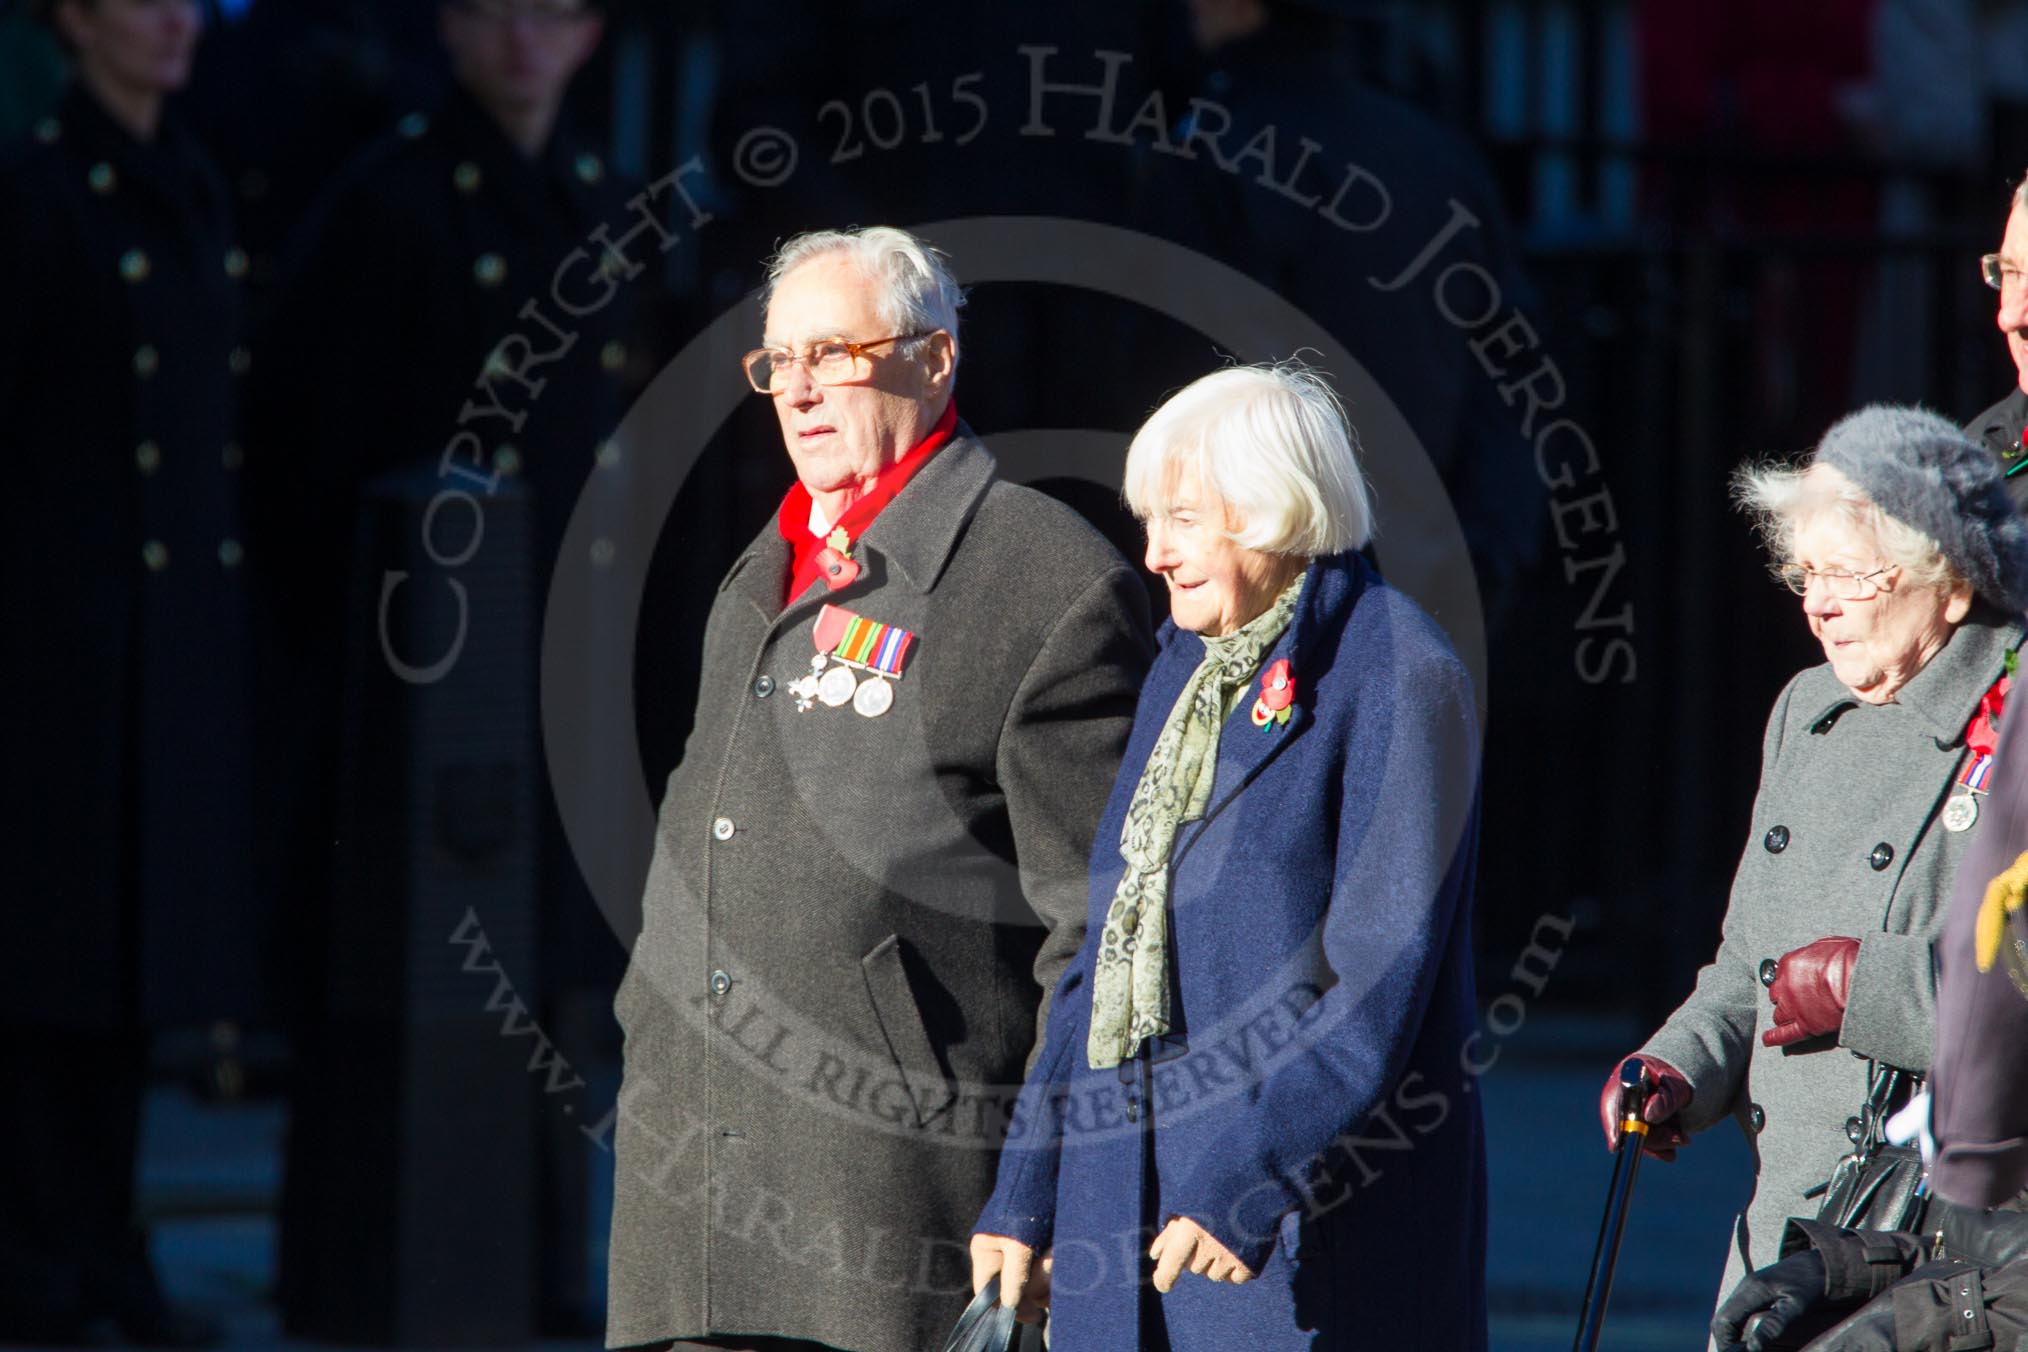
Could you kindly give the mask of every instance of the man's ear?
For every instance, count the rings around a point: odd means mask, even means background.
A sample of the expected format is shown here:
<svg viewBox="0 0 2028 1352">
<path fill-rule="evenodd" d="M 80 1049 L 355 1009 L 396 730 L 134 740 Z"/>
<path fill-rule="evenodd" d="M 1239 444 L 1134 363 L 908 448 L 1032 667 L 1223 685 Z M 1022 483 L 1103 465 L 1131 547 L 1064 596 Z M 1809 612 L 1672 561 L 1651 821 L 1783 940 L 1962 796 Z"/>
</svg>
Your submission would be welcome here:
<svg viewBox="0 0 2028 1352">
<path fill-rule="evenodd" d="M 955 360 L 955 345 L 950 333 L 938 329 L 923 342 L 922 357 L 925 383 L 933 394 L 949 387 L 954 372 Z"/>
</svg>

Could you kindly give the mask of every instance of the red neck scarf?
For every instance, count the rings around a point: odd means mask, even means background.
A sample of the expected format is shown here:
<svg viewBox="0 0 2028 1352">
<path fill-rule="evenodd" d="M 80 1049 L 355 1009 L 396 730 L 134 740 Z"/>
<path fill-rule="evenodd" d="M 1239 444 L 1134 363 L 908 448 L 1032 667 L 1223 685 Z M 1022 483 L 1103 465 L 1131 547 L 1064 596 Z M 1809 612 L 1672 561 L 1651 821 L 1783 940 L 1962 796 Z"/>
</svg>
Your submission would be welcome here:
<svg viewBox="0 0 2028 1352">
<path fill-rule="evenodd" d="M 870 490 L 850 505 L 831 529 L 844 531 L 854 545 L 864 530 L 902 490 L 926 461 L 953 438 L 958 417 L 953 400 L 923 440 L 876 476 Z M 808 527 L 814 499 L 800 480 L 792 485 L 778 510 L 778 532 L 791 545 L 792 561 L 784 607 L 803 593 L 820 575 L 819 553 L 827 547 L 827 539 L 813 534 Z"/>
</svg>

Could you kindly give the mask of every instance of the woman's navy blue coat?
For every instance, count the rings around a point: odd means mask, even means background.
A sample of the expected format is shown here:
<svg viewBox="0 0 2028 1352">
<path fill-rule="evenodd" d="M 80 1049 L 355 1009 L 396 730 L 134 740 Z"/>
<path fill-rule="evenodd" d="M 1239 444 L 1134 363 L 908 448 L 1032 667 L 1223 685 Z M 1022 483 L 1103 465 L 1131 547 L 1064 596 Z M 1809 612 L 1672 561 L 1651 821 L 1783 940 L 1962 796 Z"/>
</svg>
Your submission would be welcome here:
<svg viewBox="0 0 2028 1352">
<path fill-rule="evenodd" d="M 1294 713 L 1286 727 L 1255 728 L 1252 689 L 1223 728 L 1207 816 L 1179 834 L 1170 888 L 1176 1034 L 1151 1058 L 1095 1071 L 1086 1058 L 1092 956 L 1122 868 L 1117 846 L 1126 808 L 1164 720 L 1203 654 L 1201 639 L 1168 625 L 1093 853 L 1090 938 L 1061 979 L 1041 1053 L 1021 1094 L 995 1192 L 976 1229 L 1054 1250 L 1053 1345 L 1057 1352 L 1319 1348 L 1474 1352 L 1485 1347 L 1483 1136 L 1467 1055 L 1474 1021 L 1469 909 L 1476 838 L 1478 737 L 1471 681 L 1435 624 L 1350 553 L 1312 564 L 1290 628 L 1266 661 L 1289 657 L 1298 686 Z M 1202 1223 L 1258 1275 L 1247 1285 L 1217 1284 L 1186 1273 L 1167 1297 L 1145 1284 L 1153 1233 L 1178 1214 Z"/>
</svg>

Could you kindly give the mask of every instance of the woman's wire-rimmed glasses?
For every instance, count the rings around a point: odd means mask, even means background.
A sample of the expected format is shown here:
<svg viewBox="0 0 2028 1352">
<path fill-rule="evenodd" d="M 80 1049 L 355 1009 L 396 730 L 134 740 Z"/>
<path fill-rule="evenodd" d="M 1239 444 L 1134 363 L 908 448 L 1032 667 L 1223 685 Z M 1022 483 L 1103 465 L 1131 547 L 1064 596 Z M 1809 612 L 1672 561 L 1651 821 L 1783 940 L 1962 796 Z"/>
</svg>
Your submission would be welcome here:
<svg viewBox="0 0 2028 1352">
<path fill-rule="evenodd" d="M 1889 563 L 1866 573 L 1857 573 L 1847 570 L 1812 570 L 1797 564 L 1788 564 L 1775 569 L 1777 576 L 1795 595 L 1804 596 L 1812 579 L 1821 582 L 1832 597 L 1841 600 L 1864 600 L 1877 595 L 1882 589 L 1873 579 L 1895 567 Z"/>
</svg>

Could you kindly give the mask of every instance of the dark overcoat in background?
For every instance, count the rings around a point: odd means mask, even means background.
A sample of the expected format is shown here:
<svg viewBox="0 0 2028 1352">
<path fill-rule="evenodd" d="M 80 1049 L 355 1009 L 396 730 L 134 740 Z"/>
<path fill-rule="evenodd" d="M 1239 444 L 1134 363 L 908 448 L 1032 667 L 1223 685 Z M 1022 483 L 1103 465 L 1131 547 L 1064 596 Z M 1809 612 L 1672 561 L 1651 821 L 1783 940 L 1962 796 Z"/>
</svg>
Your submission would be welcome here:
<svg viewBox="0 0 2028 1352">
<path fill-rule="evenodd" d="M 1087 941 L 1063 976 L 1052 1003 L 1047 1040 L 1023 1095 L 995 1194 L 976 1228 L 1054 1250 L 1052 1346 L 1062 1352 L 1126 1349 L 1482 1349 L 1486 1346 L 1484 1130 L 1465 1055 L 1475 1022 L 1470 903 L 1477 829 L 1478 729 L 1471 681 L 1435 624 L 1352 553 L 1313 562 L 1291 626 L 1263 663 L 1289 658 L 1297 685 L 1293 717 L 1284 728 L 1253 726 L 1251 687 L 1222 728 L 1213 791 L 1203 819 L 1178 833 L 1170 884 L 1175 1029 L 1157 1057 L 1096 1071 L 1087 1060 L 1092 957 L 1123 868 L 1118 840 L 1136 784 L 1176 699 L 1205 652 L 1201 638 L 1167 625 L 1091 860 Z M 1246 1285 L 1215 1284 L 1185 1273 L 1166 1297 L 1143 1285 L 1152 1233 L 1177 1215 L 1197 1220 L 1257 1275 Z"/>
<path fill-rule="evenodd" d="M 790 551 L 772 519 L 723 581 L 704 633 L 698 718 L 662 804 L 640 935 L 615 1007 L 627 1039 L 618 1117 L 607 1345 L 714 1334 L 793 1335 L 860 1352 L 911 1352 L 939 1345 L 970 1297 L 966 1237 L 992 1186 L 996 1153 L 1038 1031 L 1041 1002 L 1083 937 L 1083 871 L 1151 650 L 1145 591 L 1131 568 L 1067 507 L 997 478 L 993 459 L 961 421 L 955 439 L 933 455 L 853 545 L 859 578 L 835 593 L 816 584 L 784 609 Z M 811 672 L 816 624 L 828 603 L 914 635 L 884 714 L 799 702 L 791 684 Z"/>
<path fill-rule="evenodd" d="M 1772 1262 L 1788 1216 L 1815 1216 L 1818 1202 L 1808 1195 L 1850 1148 L 1843 1126 L 1867 1098 L 1869 1059 L 1923 1074 L 1929 1068 L 1936 1006 L 1933 948 L 1961 859 L 1993 824 L 1987 812 L 1966 831 L 1945 830 L 1940 814 L 1969 758 L 1963 737 L 1982 697 L 2001 675 L 2006 651 L 2021 641 L 2024 626 L 1980 601 L 1946 644 L 1887 705 L 1861 704 L 1824 663 L 1797 674 L 1777 700 L 1766 727 L 1762 773 L 1750 831 L 1736 871 L 1718 953 L 1699 974 L 1694 991 L 1642 1048 L 1682 1071 L 1694 1093 L 1682 1123 L 1692 1133 L 1735 1120 L 1754 1149 L 1757 1179 L 1753 1196 L 1737 1222 L 1718 1296 L 1721 1300 L 1745 1273 Z M 1759 1041 L 1773 1023 L 1770 1001 L 1757 976 L 1761 962 L 1833 934 L 1859 938 L 1841 1031 L 1775 1051 Z"/>
<path fill-rule="evenodd" d="M 8 633 L 0 680 L 0 820 L 9 872 L 0 943 L 9 965 L 0 987 L 0 1020 L 95 1028 L 254 1016 L 265 1003 L 258 960 L 271 916 L 255 901 L 249 574 L 259 563 L 244 544 L 239 487 L 243 460 L 235 421 L 249 358 L 238 333 L 246 256 L 237 246 L 226 193 L 207 158 L 170 116 L 153 143 L 139 142 L 76 86 L 0 170 L 0 440 L 6 488 L 0 495 L 0 609 Z"/>
<path fill-rule="evenodd" d="M 2007 489 L 2018 510 L 2028 510 L 2028 449 L 2024 449 L 2024 438 L 2028 438 L 2028 394 L 2017 386 L 2001 399 L 1967 423 L 1963 430 L 1992 453 L 2004 477 Z"/>
</svg>

